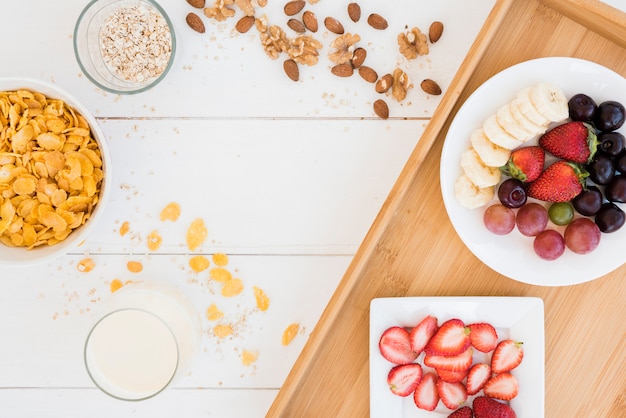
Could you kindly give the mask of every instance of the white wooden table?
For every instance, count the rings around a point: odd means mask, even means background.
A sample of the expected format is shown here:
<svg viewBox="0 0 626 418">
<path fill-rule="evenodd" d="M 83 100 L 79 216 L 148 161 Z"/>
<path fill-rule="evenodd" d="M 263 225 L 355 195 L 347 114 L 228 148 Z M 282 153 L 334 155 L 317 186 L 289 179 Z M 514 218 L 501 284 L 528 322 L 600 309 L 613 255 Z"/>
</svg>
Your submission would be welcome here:
<svg viewBox="0 0 626 418">
<path fill-rule="evenodd" d="M 390 99 L 391 119 L 383 121 L 374 116 L 371 103 L 380 96 L 357 75 L 345 80 L 329 73 L 328 44 L 335 37 L 323 28 L 315 36 L 325 44 L 318 66 L 301 68 L 301 80 L 295 84 L 284 75 L 281 60 L 271 61 L 261 48 L 255 28 L 243 35 L 233 31 L 236 18 L 219 24 L 203 17 L 208 32 L 199 35 L 187 27 L 184 16 L 193 9 L 183 0 L 160 1 L 175 25 L 177 49 L 173 68 L 159 87 L 137 95 L 119 96 L 99 90 L 81 73 L 72 51 L 73 26 L 87 0 L 2 2 L 0 29 L 3 41 L 0 76 L 29 76 L 57 84 L 77 96 L 97 117 L 112 151 L 113 190 L 105 215 L 84 245 L 54 262 L 32 267 L 0 267 L 0 417 L 259 417 L 264 416 L 351 259 L 439 102 L 421 91 L 418 83 L 426 77 L 438 81 L 445 91 L 492 6 L 494 1 L 437 0 L 416 2 L 411 0 L 362 2 L 364 13 L 378 12 L 389 20 L 390 29 L 377 33 L 362 20 L 356 24 L 348 20 L 345 2 L 324 0 L 308 7 L 321 18 L 331 15 L 341 20 L 349 32 L 359 33 L 370 54 L 367 63 L 382 73 L 403 67 L 415 86 L 401 105 Z M 189 296 L 203 317 L 202 350 L 187 377 L 152 400 L 135 403 L 114 400 L 96 389 L 85 372 L 82 357 L 83 343 L 98 306 L 110 295 L 110 281 L 114 280 L 159 280 L 174 284 Z M 206 272 L 194 273 L 188 266 L 189 255 L 184 238 L 188 224 L 198 216 L 206 222 L 210 236 L 197 254 L 226 253 L 229 257 L 227 268 L 244 281 L 245 291 L 235 298 L 223 298 Z M 425 30 L 434 19 L 445 23 L 444 35 L 427 56 L 408 62 L 399 54 L 395 38 L 407 25 Z M 204 313 L 213 302 L 226 313 L 221 323 L 232 324 L 235 333 L 223 339 L 216 338 Z M 172 200 L 180 204 L 183 213 L 177 222 L 161 223 L 158 212 Z M 271 0 L 263 12 L 271 21 L 285 26 L 284 3 Z M 270 298 L 270 308 L 263 313 L 254 308 L 253 285 L 262 288 Z M 301 325 L 299 334 L 288 347 L 281 344 L 282 331 L 293 322 Z M 147 235 L 155 229 L 163 236 L 163 245 L 154 253 L 146 247 Z M 88 273 L 78 271 L 77 263 L 88 255 L 97 266 Z M 258 353 L 258 360 L 249 367 L 241 363 L 244 349 Z M 139 260 L 145 268 L 139 273 L 129 273 L 125 263 Z M 125 221 L 131 230 L 124 237 L 118 232 Z"/>
</svg>

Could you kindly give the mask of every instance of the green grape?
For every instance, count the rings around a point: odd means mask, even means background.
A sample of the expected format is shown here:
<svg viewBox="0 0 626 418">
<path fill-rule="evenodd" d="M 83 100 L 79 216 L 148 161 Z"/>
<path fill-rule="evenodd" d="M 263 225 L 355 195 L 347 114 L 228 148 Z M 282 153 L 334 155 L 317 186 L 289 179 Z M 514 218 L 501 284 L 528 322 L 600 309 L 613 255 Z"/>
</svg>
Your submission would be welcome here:
<svg viewBox="0 0 626 418">
<path fill-rule="evenodd" d="M 548 212 L 549 219 L 555 224 L 560 226 L 567 225 L 573 220 L 574 214 L 574 210 L 572 205 L 568 202 L 558 202 L 554 203 L 549 207 Z"/>
</svg>

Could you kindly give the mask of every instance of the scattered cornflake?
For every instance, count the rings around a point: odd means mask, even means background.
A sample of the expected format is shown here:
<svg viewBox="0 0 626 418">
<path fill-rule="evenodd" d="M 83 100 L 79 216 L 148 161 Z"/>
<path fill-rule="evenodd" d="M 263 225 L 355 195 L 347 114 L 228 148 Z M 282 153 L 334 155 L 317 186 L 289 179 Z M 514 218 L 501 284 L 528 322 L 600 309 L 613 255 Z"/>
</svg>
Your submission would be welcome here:
<svg viewBox="0 0 626 418">
<path fill-rule="evenodd" d="M 127 264 L 127 268 L 130 272 L 137 273 L 141 272 L 143 269 L 143 265 L 141 262 L 137 261 L 128 261 Z"/>
<path fill-rule="evenodd" d="M 209 306 L 209 307 L 206 312 L 206 318 L 211 321 L 216 321 L 220 319 L 224 316 L 224 313 L 217 307 L 215 303 L 214 303 Z"/>
<path fill-rule="evenodd" d="M 170 221 L 174 222 L 179 218 L 181 211 L 180 205 L 175 202 L 171 202 L 161 211 L 160 216 L 160 221 Z"/>
<path fill-rule="evenodd" d="M 186 239 L 188 248 L 193 251 L 201 245 L 207 237 L 208 233 L 207 229 L 204 222 L 201 218 L 196 218 L 191 224 L 187 230 Z"/>
<path fill-rule="evenodd" d="M 211 278 L 219 282 L 226 283 L 232 280 L 232 275 L 230 271 L 222 267 L 214 267 L 216 268 L 212 268 L 209 272 Z"/>
<path fill-rule="evenodd" d="M 244 289 L 243 282 L 239 279 L 235 278 L 226 282 L 222 288 L 221 292 L 222 296 L 227 297 L 232 297 L 237 295 L 241 293 Z"/>
<path fill-rule="evenodd" d="M 233 328 L 229 325 L 223 325 L 219 324 L 214 327 L 213 330 L 214 335 L 218 337 L 219 338 L 224 338 L 233 333 Z"/>
<path fill-rule="evenodd" d="M 252 365 L 253 363 L 257 361 L 259 354 L 257 351 L 253 351 L 245 350 L 242 353 L 242 364 L 247 367 Z"/>
<path fill-rule="evenodd" d="M 124 236 L 129 232 L 130 228 L 129 222 L 127 221 L 125 221 L 121 226 L 119 232 L 120 236 Z"/>
<path fill-rule="evenodd" d="M 256 304 L 258 308 L 262 311 L 266 311 L 268 309 L 270 301 L 269 298 L 264 291 L 256 286 L 253 286 L 254 295 L 256 300 Z"/>
<path fill-rule="evenodd" d="M 92 271 L 95 266 L 95 262 L 90 258 L 84 258 L 78 262 L 76 267 L 78 271 L 83 272 L 88 272 Z"/>
<path fill-rule="evenodd" d="M 286 346 L 290 344 L 291 342 L 295 337 L 299 331 L 299 324 L 295 323 L 292 323 L 287 327 L 283 333 L 282 338 L 282 345 Z"/>
<path fill-rule="evenodd" d="M 110 289 L 111 293 L 113 293 L 120 289 L 124 285 L 120 280 L 116 278 L 117 279 L 113 279 L 110 284 Z"/>
<path fill-rule="evenodd" d="M 150 251 L 157 251 L 159 247 L 160 247 L 162 242 L 162 238 L 160 234 L 159 234 L 157 230 L 154 230 L 148 235 L 147 246 Z"/>
<path fill-rule="evenodd" d="M 189 261 L 189 265 L 192 270 L 197 273 L 201 272 L 205 270 L 209 267 L 210 263 L 208 259 L 204 256 L 200 255 L 196 255 L 196 256 L 191 257 Z"/>
<path fill-rule="evenodd" d="M 219 266 L 223 267 L 227 265 L 229 260 L 227 255 L 222 253 L 216 253 L 212 255 L 212 257 L 213 263 L 218 266 Z"/>
</svg>

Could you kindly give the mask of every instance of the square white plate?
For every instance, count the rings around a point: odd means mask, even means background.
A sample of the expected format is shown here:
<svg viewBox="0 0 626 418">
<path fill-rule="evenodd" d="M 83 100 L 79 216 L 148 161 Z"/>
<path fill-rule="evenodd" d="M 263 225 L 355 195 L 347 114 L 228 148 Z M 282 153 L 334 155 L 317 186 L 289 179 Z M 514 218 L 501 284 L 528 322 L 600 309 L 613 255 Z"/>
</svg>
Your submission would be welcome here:
<svg viewBox="0 0 626 418">
<path fill-rule="evenodd" d="M 435 411 L 430 412 L 419 409 L 415 406 L 412 396 L 402 398 L 391 393 L 386 382 L 387 375 L 393 364 L 384 359 L 379 351 L 378 345 L 380 337 L 385 330 L 392 326 L 413 327 L 429 314 L 437 317 L 440 325 L 448 319 L 459 318 L 467 324 L 478 322 L 488 322 L 496 328 L 499 340 L 509 338 L 523 342 L 524 356 L 521 364 L 511 372 L 519 381 L 519 395 L 509 403 L 519 418 L 544 418 L 544 307 L 542 299 L 533 297 L 485 297 L 401 297 L 372 299 L 370 306 L 370 418 L 438 418 L 447 417 L 452 411 L 447 409 L 441 401 Z M 417 361 L 424 367 L 422 353 Z M 471 406 L 471 396 L 466 403 Z M 476 351 L 475 361 L 480 359 Z"/>
</svg>

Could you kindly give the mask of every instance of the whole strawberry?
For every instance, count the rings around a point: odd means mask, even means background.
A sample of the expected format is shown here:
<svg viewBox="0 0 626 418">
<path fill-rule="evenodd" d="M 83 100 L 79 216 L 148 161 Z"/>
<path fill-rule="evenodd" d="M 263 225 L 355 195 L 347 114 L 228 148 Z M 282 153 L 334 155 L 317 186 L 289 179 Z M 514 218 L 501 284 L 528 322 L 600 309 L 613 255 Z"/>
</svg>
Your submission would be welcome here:
<svg viewBox="0 0 626 418">
<path fill-rule="evenodd" d="M 478 396 L 473 401 L 472 405 L 474 414 L 474 418 L 517 418 L 516 414 L 512 408 L 505 404 L 484 396 Z"/>
<path fill-rule="evenodd" d="M 550 130 L 540 137 L 538 142 L 541 147 L 556 157 L 581 164 L 589 163 L 597 151 L 598 142 L 594 128 L 589 124 L 579 121 L 573 121 L 557 126 Z"/>
<path fill-rule="evenodd" d="M 590 174 L 577 164 L 561 160 L 559 160 L 546 168 L 536 180 L 528 185 L 526 194 L 530 197 L 547 202 L 564 202 L 569 201 L 582 192 L 584 179 Z"/>
<path fill-rule="evenodd" d="M 529 146 L 516 149 L 512 151 L 507 164 L 500 168 L 504 174 L 526 183 L 531 182 L 537 179 L 543 170 L 545 159 L 545 151 L 539 146 Z"/>
</svg>

